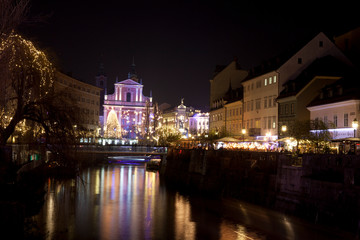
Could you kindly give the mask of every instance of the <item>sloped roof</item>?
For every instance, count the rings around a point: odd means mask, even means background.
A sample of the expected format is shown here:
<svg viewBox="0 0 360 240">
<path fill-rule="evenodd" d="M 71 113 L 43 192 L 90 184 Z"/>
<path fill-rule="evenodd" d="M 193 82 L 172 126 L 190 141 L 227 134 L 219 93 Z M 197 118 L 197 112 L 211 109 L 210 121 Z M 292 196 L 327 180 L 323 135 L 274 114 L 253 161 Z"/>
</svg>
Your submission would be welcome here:
<svg viewBox="0 0 360 240">
<path fill-rule="evenodd" d="M 324 57 L 316 59 L 297 77 L 288 81 L 284 84 L 285 88 L 284 90 L 280 92 L 278 99 L 286 98 L 287 97 L 296 95 L 300 91 L 313 79 L 317 76 L 332 76 L 343 77 L 349 74 L 353 71 L 353 67 L 349 66 L 341 61 L 330 55 Z"/>
<path fill-rule="evenodd" d="M 358 74 L 354 73 L 348 75 L 332 84 L 330 84 L 321 89 L 321 93 L 312 101 L 306 106 L 308 107 L 322 105 L 345 101 L 350 100 L 360 100 L 360 80 L 358 80 Z M 328 94 L 330 90 L 333 91 L 331 95 Z"/>
<path fill-rule="evenodd" d="M 114 83 L 117 84 L 132 85 L 141 85 L 141 84 L 131 79 L 127 79 L 125 80 L 124 80 L 120 82 Z"/>
<path fill-rule="evenodd" d="M 248 76 L 242 81 L 245 82 L 259 76 L 278 69 L 296 53 L 313 39 L 318 35 L 322 33 L 321 32 L 319 33 L 310 35 L 305 37 L 294 43 L 290 44 L 290 46 L 283 51 L 273 57 L 263 61 L 258 65 L 249 70 Z"/>
</svg>

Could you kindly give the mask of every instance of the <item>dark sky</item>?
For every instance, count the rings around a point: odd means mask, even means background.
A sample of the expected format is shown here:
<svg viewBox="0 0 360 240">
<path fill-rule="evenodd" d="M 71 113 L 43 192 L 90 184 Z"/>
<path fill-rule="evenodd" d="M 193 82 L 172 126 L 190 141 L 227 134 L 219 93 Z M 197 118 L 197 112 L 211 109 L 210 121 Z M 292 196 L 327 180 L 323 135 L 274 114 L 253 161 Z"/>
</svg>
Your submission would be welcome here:
<svg viewBox="0 0 360 240">
<path fill-rule="evenodd" d="M 340 34 L 359 26 L 355 5 L 340 2 L 344 5 L 332 5 L 327 2 L 316 2 L 317 6 L 312 3 L 289 1 L 289 5 L 276 6 L 272 0 L 265 4 L 254 1 L 141 1 L 118 1 L 32 0 L 31 16 L 49 15 L 44 22 L 22 26 L 23 33 L 35 43 L 38 47 L 51 55 L 56 66 L 65 73 L 71 72 L 73 77 L 92 84 L 99 68 L 100 62 L 104 63 L 110 90 L 117 76 L 120 80 L 125 80 L 134 56 L 137 71 L 144 84 L 144 95 L 149 96 L 150 89 L 154 100 L 160 104 L 166 102 L 176 106 L 182 97 L 186 106 L 202 107 L 207 106 L 209 101 L 209 82 L 216 65 L 228 65 L 236 56 L 244 69 L 252 67 L 301 41 L 307 41 L 321 31 L 331 36 Z"/>
</svg>

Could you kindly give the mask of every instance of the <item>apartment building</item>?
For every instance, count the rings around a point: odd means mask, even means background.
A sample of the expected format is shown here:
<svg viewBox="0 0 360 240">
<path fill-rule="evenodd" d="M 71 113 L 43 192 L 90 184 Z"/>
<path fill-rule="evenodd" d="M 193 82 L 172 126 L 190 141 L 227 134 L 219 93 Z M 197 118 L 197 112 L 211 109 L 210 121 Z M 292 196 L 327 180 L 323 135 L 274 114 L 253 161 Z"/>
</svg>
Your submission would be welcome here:
<svg viewBox="0 0 360 240">
<path fill-rule="evenodd" d="M 342 78 L 332 84 L 326 85 L 320 90 L 315 99 L 308 104 L 307 108 L 310 112 L 310 120 L 321 120 L 326 124 L 329 129 L 332 139 L 338 139 L 355 137 L 359 136 L 357 126 L 353 126 L 353 122 L 359 121 L 360 117 L 360 84 L 355 80 L 357 76 L 349 76 Z"/>
<path fill-rule="evenodd" d="M 79 113 L 79 122 L 73 124 L 88 130 L 89 137 L 94 137 L 98 136 L 100 130 L 99 119 L 99 114 L 100 94 L 101 88 L 92 85 L 78 80 L 58 71 L 55 74 L 54 89 L 58 92 L 62 91 L 65 95 L 75 103 L 79 110 L 78 115 Z"/>
<path fill-rule="evenodd" d="M 228 136 L 237 137 L 242 137 L 243 121 L 243 106 L 242 97 L 241 99 L 230 102 L 224 105 L 224 110 L 226 119 L 225 120 L 225 126 L 226 132 Z"/>
<path fill-rule="evenodd" d="M 236 59 L 226 66 L 219 66 L 215 69 L 213 77 L 210 81 L 210 101 L 209 124 L 209 131 L 220 133 L 225 135 L 227 130 L 226 125 L 226 112 L 224 106 L 228 103 L 232 101 L 232 93 L 240 89 L 242 90 L 242 86 L 241 82 L 247 77 L 248 71 L 242 69 Z M 237 123 L 238 125 L 241 123 Z M 241 95 L 242 98 L 242 92 Z"/>
<path fill-rule="evenodd" d="M 325 34 L 321 32 L 308 42 L 297 50 L 277 57 L 269 60 L 257 67 L 251 70 L 248 77 L 242 81 L 244 92 L 244 119 L 245 127 L 249 135 L 258 140 L 267 139 L 277 139 L 279 130 L 278 111 L 278 106 L 277 99 L 280 92 L 284 90 L 287 82 L 297 78 L 307 67 L 317 59 L 327 56 L 331 56 L 351 66 L 351 63 L 343 53 Z"/>
</svg>

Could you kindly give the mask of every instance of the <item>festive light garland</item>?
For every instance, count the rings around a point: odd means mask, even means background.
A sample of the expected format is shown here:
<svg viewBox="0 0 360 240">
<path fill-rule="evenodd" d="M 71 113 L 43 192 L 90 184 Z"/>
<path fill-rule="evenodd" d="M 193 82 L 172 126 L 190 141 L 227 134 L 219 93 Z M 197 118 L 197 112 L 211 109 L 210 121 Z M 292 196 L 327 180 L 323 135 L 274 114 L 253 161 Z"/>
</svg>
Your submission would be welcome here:
<svg viewBox="0 0 360 240">
<path fill-rule="evenodd" d="M 24 105 L 31 103 L 31 102 L 36 103 L 48 95 L 53 88 L 54 80 L 54 68 L 44 52 L 37 50 L 31 41 L 26 40 L 18 34 L 12 32 L 8 35 L 2 34 L 0 37 L 0 50 L 1 78 L 0 89 L 1 93 L 0 116 L 0 124 L 2 128 L 5 128 L 10 122 L 16 110 L 18 101 L 22 101 Z"/>
</svg>

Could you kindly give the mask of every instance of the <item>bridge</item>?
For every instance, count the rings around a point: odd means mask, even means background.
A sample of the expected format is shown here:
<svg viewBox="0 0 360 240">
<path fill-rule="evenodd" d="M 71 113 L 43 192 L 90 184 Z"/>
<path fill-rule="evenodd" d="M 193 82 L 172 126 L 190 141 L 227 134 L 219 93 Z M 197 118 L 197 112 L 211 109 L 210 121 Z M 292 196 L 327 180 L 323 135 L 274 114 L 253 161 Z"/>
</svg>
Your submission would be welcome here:
<svg viewBox="0 0 360 240">
<path fill-rule="evenodd" d="M 163 156 L 163 155 L 167 156 L 167 147 L 157 147 L 147 146 L 127 145 L 79 145 L 77 149 L 79 151 L 77 152 L 89 153 L 100 154 L 104 154 L 112 156 L 116 155 L 119 156 L 141 156 L 158 155 Z"/>
</svg>

